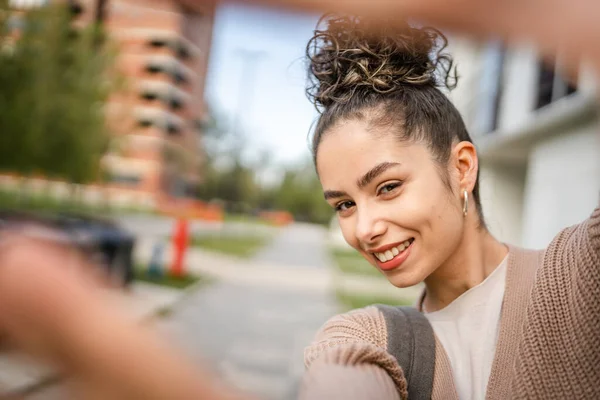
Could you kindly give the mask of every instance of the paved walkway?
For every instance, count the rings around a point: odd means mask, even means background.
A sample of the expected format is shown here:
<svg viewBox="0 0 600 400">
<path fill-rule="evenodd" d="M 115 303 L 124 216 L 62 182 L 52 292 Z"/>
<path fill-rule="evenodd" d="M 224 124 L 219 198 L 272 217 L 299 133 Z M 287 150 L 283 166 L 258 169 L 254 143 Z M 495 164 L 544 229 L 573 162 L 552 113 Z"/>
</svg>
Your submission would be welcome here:
<svg viewBox="0 0 600 400">
<path fill-rule="evenodd" d="M 283 288 L 266 290 L 260 287 L 222 283 L 204 289 L 187 299 L 165 323 L 165 327 L 176 344 L 184 349 L 186 353 L 202 364 L 209 364 L 229 384 L 264 399 L 295 399 L 297 392 L 297 386 L 303 372 L 303 350 L 323 323 L 338 311 L 328 294 L 317 294 Z"/>
<path fill-rule="evenodd" d="M 332 261 L 329 256 L 327 250 L 327 232 L 325 228 L 317 225 L 309 224 L 295 224 L 282 230 L 274 237 L 272 242 L 255 256 L 252 261 L 257 263 L 272 264 L 288 267 L 313 268 L 326 269 L 330 266 Z"/>
<path fill-rule="evenodd" d="M 331 275 L 327 265 L 325 242 L 325 231 L 319 227 L 304 225 L 293 225 L 281 230 L 270 244 L 251 261 L 235 260 L 202 252 L 194 251 L 189 254 L 188 262 L 191 269 L 214 269 L 220 271 L 220 282 L 193 294 L 178 308 L 167 322 L 171 337 L 195 359 L 212 365 L 217 373 L 229 384 L 265 399 L 283 400 L 296 398 L 299 381 L 303 372 L 303 350 L 310 342 L 321 325 L 338 311 L 331 288 Z"/>
</svg>

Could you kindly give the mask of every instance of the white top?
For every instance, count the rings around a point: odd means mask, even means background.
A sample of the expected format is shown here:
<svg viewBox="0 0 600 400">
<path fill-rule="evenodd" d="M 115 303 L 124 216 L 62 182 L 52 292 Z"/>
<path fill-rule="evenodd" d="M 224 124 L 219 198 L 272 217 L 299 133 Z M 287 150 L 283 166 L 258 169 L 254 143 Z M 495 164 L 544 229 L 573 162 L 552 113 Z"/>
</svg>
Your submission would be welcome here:
<svg viewBox="0 0 600 400">
<path fill-rule="evenodd" d="M 483 282 L 464 293 L 443 309 L 432 313 L 425 313 L 447 354 L 452 367 L 455 384 L 460 400 L 483 400 L 485 396 L 495 352 L 499 329 L 499 324 L 504 293 L 507 264 L 507 256 L 501 263 Z"/>
</svg>

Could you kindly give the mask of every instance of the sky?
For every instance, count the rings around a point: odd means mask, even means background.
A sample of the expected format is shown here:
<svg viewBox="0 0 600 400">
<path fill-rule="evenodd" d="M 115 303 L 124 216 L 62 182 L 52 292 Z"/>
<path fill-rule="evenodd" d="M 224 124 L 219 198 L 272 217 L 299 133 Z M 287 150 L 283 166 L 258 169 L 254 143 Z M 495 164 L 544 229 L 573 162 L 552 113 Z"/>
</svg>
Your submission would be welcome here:
<svg viewBox="0 0 600 400">
<path fill-rule="evenodd" d="M 269 150 L 272 154 L 273 161 L 279 164 L 293 164 L 309 157 L 308 136 L 311 125 L 318 115 L 314 107 L 305 95 L 306 74 L 303 56 L 307 42 L 311 38 L 318 16 L 297 14 L 262 8 L 239 5 L 224 5 L 217 11 L 207 80 L 206 97 L 210 105 L 218 114 L 226 117 L 230 126 L 236 126 L 235 114 L 239 116 L 239 130 L 244 132 L 250 148 L 259 151 Z"/>
</svg>

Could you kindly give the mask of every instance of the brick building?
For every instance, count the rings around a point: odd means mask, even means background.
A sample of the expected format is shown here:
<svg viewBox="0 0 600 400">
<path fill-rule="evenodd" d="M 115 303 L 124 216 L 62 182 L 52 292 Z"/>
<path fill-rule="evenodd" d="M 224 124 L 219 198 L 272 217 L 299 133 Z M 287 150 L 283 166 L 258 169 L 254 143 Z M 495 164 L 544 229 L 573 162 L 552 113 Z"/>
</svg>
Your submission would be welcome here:
<svg viewBox="0 0 600 400">
<path fill-rule="evenodd" d="M 192 193 L 200 181 L 200 171 L 201 151 L 199 137 L 199 127 L 206 109 L 203 96 L 214 18 L 215 5 L 210 2 L 187 2 L 175 0 L 111 0 L 106 3 L 105 16 L 106 30 L 119 46 L 118 69 L 124 76 L 126 86 L 122 92 L 114 95 L 107 106 L 108 122 L 115 133 L 114 143 L 104 161 L 104 166 L 114 183 L 156 194 L 165 193 L 179 197 Z M 95 11 L 93 0 L 80 0 L 85 2 L 83 7 Z"/>
<path fill-rule="evenodd" d="M 111 186 L 136 192 L 153 203 L 164 194 L 175 197 L 183 197 L 192 194 L 201 180 L 201 167 L 200 126 L 205 114 L 204 89 L 216 6 L 214 1 L 172 0 L 67 0 L 80 10 L 75 24 L 84 25 L 100 18 L 110 39 L 117 47 L 117 70 L 124 83 L 123 88 L 112 96 L 105 108 L 107 123 L 113 135 L 109 151 L 103 159 L 103 166 L 108 175 Z M 14 8 L 24 10 L 45 5 L 50 0 L 10 0 Z"/>
</svg>

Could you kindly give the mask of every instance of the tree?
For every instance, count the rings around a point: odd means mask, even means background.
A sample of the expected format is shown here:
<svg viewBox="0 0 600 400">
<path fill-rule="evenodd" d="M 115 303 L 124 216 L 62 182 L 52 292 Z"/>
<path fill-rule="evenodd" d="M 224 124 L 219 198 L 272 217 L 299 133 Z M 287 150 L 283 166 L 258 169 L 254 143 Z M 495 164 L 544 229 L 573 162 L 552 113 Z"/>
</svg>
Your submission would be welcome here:
<svg viewBox="0 0 600 400">
<path fill-rule="evenodd" d="M 204 162 L 202 166 L 203 181 L 199 191 L 199 197 L 206 200 L 220 200 L 226 203 L 227 207 L 237 212 L 245 212 L 257 208 L 260 195 L 260 190 L 256 177 L 256 168 L 246 163 L 243 156 L 246 148 L 246 143 L 242 135 L 229 129 L 220 122 L 225 120 L 212 110 L 209 120 L 203 125 L 203 145 L 205 153 Z"/>
<path fill-rule="evenodd" d="M 275 207 L 286 210 L 292 213 L 297 220 L 325 224 L 329 223 L 333 213 L 331 207 L 324 201 L 320 182 L 311 161 L 307 160 L 298 166 L 287 168 L 283 178 L 279 186 L 275 191 L 274 197 L 275 201 Z"/>
<path fill-rule="evenodd" d="M 116 88 L 117 81 L 111 67 L 113 55 L 106 47 L 98 50 L 94 41 L 97 36 L 96 26 L 78 29 L 73 26 L 71 11 L 66 3 L 53 4 L 18 16 L 7 7 L 7 0 L 0 0 L 3 47 L 0 56 L 0 138 L 0 169 L 25 174 L 40 173 L 46 176 L 60 178 L 76 183 L 84 183 L 100 178 L 100 159 L 107 149 L 108 135 L 103 113 L 103 106 L 110 92 Z M 15 25 L 19 25 L 19 39 L 13 38 Z"/>
<path fill-rule="evenodd" d="M 273 166 L 270 155 L 266 152 L 260 155 L 254 165 L 244 162 L 245 142 L 239 133 L 230 131 L 218 123 L 223 120 L 214 114 L 205 124 L 202 130 L 204 134 L 203 141 L 206 154 L 202 172 L 204 177 L 199 194 L 200 198 L 207 200 L 219 199 L 225 202 L 229 210 L 243 212 L 256 209 L 269 210 L 287 210 L 298 220 L 324 224 L 328 224 L 333 214 L 331 207 L 324 201 L 320 183 L 311 160 L 307 159 L 297 165 L 282 167 L 283 172 L 281 180 L 274 185 L 266 187 L 258 182 L 257 176 Z"/>
</svg>

